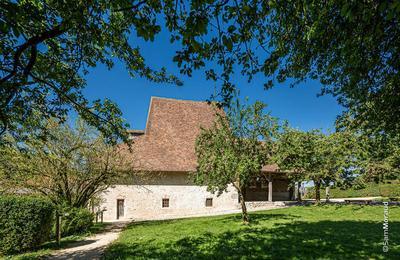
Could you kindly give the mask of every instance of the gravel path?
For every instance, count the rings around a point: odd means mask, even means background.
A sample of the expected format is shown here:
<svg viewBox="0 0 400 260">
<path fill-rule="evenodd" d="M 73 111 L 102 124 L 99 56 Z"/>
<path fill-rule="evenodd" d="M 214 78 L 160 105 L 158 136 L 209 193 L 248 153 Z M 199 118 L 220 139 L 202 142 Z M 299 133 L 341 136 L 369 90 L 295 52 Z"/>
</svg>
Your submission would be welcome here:
<svg viewBox="0 0 400 260">
<path fill-rule="evenodd" d="M 55 259 L 59 260 L 70 259 L 101 259 L 102 256 L 107 246 L 115 240 L 117 239 L 120 233 L 123 229 L 129 222 L 115 222 L 108 227 L 101 233 L 90 236 L 81 241 L 69 244 L 67 248 L 57 251 L 48 257 L 46 259 Z"/>
</svg>

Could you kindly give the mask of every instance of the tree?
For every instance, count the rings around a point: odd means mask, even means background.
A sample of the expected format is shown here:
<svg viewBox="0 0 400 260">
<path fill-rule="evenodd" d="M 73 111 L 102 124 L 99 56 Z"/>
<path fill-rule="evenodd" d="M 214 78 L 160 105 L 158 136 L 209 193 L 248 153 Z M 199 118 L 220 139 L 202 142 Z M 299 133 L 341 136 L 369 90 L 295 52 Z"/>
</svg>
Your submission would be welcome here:
<svg viewBox="0 0 400 260">
<path fill-rule="evenodd" d="M 181 73 L 191 76 L 193 71 L 204 68 L 207 79 L 220 81 L 222 85 L 220 93 L 226 106 L 234 94 L 235 86 L 232 75 L 238 70 L 250 80 L 257 74 L 265 75 L 266 88 L 293 78 L 295 84 L 308 78 L 319 80 L 324 86 L 321 93 L 332 93 L 354 118 L 355 126 L 362 126 L 378 133 L 382 131 L 394 135 L 400 131 L 399 59 L 400 29 L 399 23 L 400 7 L 399 1 L 297 1 L 225 0 L 191 1 L 164 0 L 144 1 L 119 0 L 111 1 L 48 1 L 38 0 L 16 1 L 7 0 L 0 3 L 0 95 L 1 99 L 0 111 L 1 131 L 8 129 L 17 136 L 20 130 L 30 126 L 37 127 L 37 120 L 30 119 L 32 111 L 39 111 L 40 116 L 64 118 L 68 109 L 73 108 L 92 125 L 96 126 L 107 136 L 113 133 L 124 137 L 124 125 L 119 109 L 109 100 L 95 102 L 91 105 L 82 94 L 82 89 L 85 85 L 84 76 L 90 68 L 102 63 L 111 68 L 115 58 L 124 61 L 130 74 L 137 75 L 156 81 L 180 83 L 175 77 L 167 75 L 165 69 L 156 72 L 147 65 L 139 50 L 129 38 L 133 33 L 147 41 L 151 41 L 163 28 L 171 32 L 171 42 L 176 42 L 180 46 L 173 59 L 180 68 Z M 217 64 L 222 68 L 209 68 Z"/>
<path fill-rule="evenodd" d="M 227 99 L 232 97 L 234 86 L 232 74 L 236 73 L 237 69 L 250 80 L 257 74 L 265 75 L 265 88 L 269 88 L 277 82 L 284 82 L 289 79 L 295 79 L 293 85 L 309 78 L 319 80 L 323 85 L 321 94 L 331 93 L 352 115 L 356 126 L 361 126 L 379 133 L 383 131 L 389 134 L 397 134 L 400 130 L 400 62 L 398 58 L 400 54 L 400 1 L 339 1 L 335 0 L 321 1 L 292 1 L 232 0 L 213 0 L 211 1 L 191 1 L 187 9 L 187 15 L 181 17 L 175 31 L 182 46 L 175 58 L 184 73 L 190 74 L 193 69 L 207 67 L 207 78 L 222 81 L 223 86 L 221 92 L 222 96 Z M 206 61 L 221 65 L 221 71 L 208 67 Z"/>
<path fill-rule="evenodd" d="M 354 164 L 352 149 L 354 144 L 351 134 L 338 132 L 326 135 L 317 130 L 305 132 L 295 129 L 286 126 L 278 139 L 275 159 L 281 169 L 289 172 L 289 175 L 299 180 L 311 180 L 314 184 L 316 204 L 320 202 L 320 190 L 323 185 L 328 187 L 333 182 L 340 181 L 343 172 L 351 168 Z"/>
<path fill-rule="evenodd" d="M 363 179 L 363 181 L 372 182 L 370 181 L 381 182 L 390 179 L 400 179 L 400 135 L 392 136 L 381 134 L 379 135 L 358 135 L 357 140 L 359 144 L 359 152 L 355 155 L 357 159 L 358 173 L 358 177 Z"/>
<path fill-rule="evenodd" d="M 164 69 L 156 71 L 147 66 L 138 48 L 128 41 L 132 32 L 136 32 L 138 37 L 150 42 L 160 30 L 160 26 L 156 24 L 155 16 L 164 8 L 168 8 L 173 3 L 167 0 L 164 7 L 160 1 L 131 1 L 127 0 L 109 1 L 52 1 L 36 0 L 18 1 L 4 0 L 0 4 L 0 137 L 7 131 L 17 138 L 22 138 L 29 128 L 45 130 L 45 126 L 40 124 L 42 118 L 56 117 L 60 120 L 65 120 L 69 110 L 74 109 L 89 124 L 96 127 L 108 138 L 114 141 L 120 138 L 127 140 L 126 129 L 127 125 L 121 117 L 121 110 L 110 100 L 97 100 L 91 103 L 84 97 L 82 90 L 86 84 L 84 77 L 91 68 L 104 63 L 110 70 L 116 59 L 123 61 L 130 75 L 143 77 L 156 82 L 166 82 L 180 84 L 176 77 L 168 75 Z"/>
<path fill-rule="evenodd" d="M 130 1 L 126 0 L 110 1 L 8 1 L 0 2 L 0 104 L 0 135 L 7 130 L 16 137 L 20 137 L 21 132 L 33 131 L 37 128 L 45 130 L 41 118 L 56 117 L 63 120 L 71 108 L 75 109 L 89 124 L 95 126 L 109 139 L 126 138 L 121 112 L 116 105 L 109 100 L 90 102 L 81 94 L 85 83 L 84 77 L 90 68 L 102 63 L 111 69 L 115 57 L 124 61 L 131 75 L 138 75 L 157 82 L 181 83 L 176 77 L 168 75 L 164 69 L 157 71 L 147 66 L 140 52 L 128 38 L 134 32 L 146 41 L 151 41 L 161 30 L 163 21 L 166 29 L 172 31 L 171 42 L 178 41 L 181 46 L 174 58 L 183 73 L 190 76 L 193 70 L 205 67 L 209 63 L 222 65 L 222 73 L 212 69 L 206 70 L 207 79 L 222 80 L 221 94 L 227 103 L 234 93 L 234 85 L 231 79 L 237 64 L 241 65 L 241 72 L 251 80 L 254 75 L 260 73 L 266 76 L 266 88 L 271 87 L 275 81 L 282 82 L 292 77 L 299 81 L 309 78 L 318 79 L 325 85 L 321 93 L 332 93 L 347 107 L 355 125 L 381 133 L 394 136 L 399 132 L 399 62 L 397 58 L 399 53 L 399 3 L 394 1 L 323 1 L 319 2 L 231 1 L 224 0 L 200 1 Z M 397 158 L 393 158 L 389 164 L 395 170 Z"/>
<path fill-rule="evenodd" d="M 250 80 L 257 74 L 265 75 L 266 89 L 279 82 L 294 78 L 295 84 L 308 78 L 319 80 L 324 86 L 321 92 L 333 94 L 354 118 L 355 125 L 377 132 L 396 134 L 400 129 L 399 61 L 400 29 L 399 23 L 400 5 L 398 1 L 298 1 L 294 3 L 289 1 L 234 0 L 186 1 L 133 1 L 127 0 L 105 1 L 6 1 L 0 2 L 0 58 L 0 92 L 1 102 L 0 109 L 1 133 L 8 129 L 17 136 L 28 126 L 40 127 L 35 119 L 30 119 L 32 111 L 39 111 L 40 116 L 64 118 L 68 109 L 73 108 L 92 125 L 96 126 L 107 136 L 113 133 L 120 137 L 126 138 L 120 110 L 110 100 L 90 102 L 80 92 L 85 85 L 84 76 L 90 68 L 102 63 L 111 68 L 113 64 L 113 57 L 124 61 L 130 74 L 137 75 L 156 81 L 180 83 L 175 77 L 167 75 L 165 69 L 155 71 L 147 66 L 137 47 L 128 38 L 133 33 L 149 42 L 163 29 L 171 31 L 171 42 L 177 42 L 180 47 L 173 59 L 178 64 L 181 73 L 191 76 L 193 70 L 206 68 L 205 72 L 207 79 L 220 81 L 222 85 L 220 93 L 226 106 L 234 94 L 235 86 L 232 75 L 238 70 Z M 210 68 L 211 63 L 222 68 Z"/>
<path fill-rule="evenodd" d="M 214 124 L 211 128 L 202 130 L 196 141 L 196 153 L 198 160 L 198 164 L 197 171 L 195 175 L 195 182 L 200 185 L 207 185 L 208 190 L 219 195 L 223 192 L 231 185 L 237 190 L 242 210 L 242 218 L 244 223 L 248 223 L 249 219 L 244 198 L 244 189 L 254 177 L 260 174 L 262 166 L 268 163 L 271 156 L 272 147 L 274 138 L 278 129 L 278 125 L 277 120 L 267 113 L 262 112 L 265 106 L 262 102 L 257 102 L 250 106 L 240 106 L 238 102 L 232 105 L 230 110 L 225 114 L 220 112 L 216 114 L 216 120 Z"/>
<path fill-rule="evenodd" d="M 358 144 L 354 146 L 353 156 L 356 164 L 354 168 L 353 174 L 350 175 L 350 182 L 348 183 L 351 187 L 353 181 L 368 182 L 373 181 L 377 182 L 384 181 L 388 179 L 393 179 L 400 178 L 400 133 L 395 134 L 383 132 L 376 133 L 375 131 L 366 131 L 362 126 L 358 125 L 350 115 L 341 118 L 337 125 L 337 131 L 343 132 L 352 133 L 353 142 Z"/>
<path fill-rule="evenodd" d="M 321 153 L 321 162 L 322 166 L 321 170 L 322 180 L 322 184 L 328 189 L 327 194 L 327 200 L 329 200 L 328 193 L 329 195 L 329 189 L 332 184 L 342 183 L 342 178 L 346 175 L 355 173 L 354 169 L 357 167 L 356 155 L 358 150 L 358 145 L 356 141 L 355 136 L 353 132 L 335 132 L 327 135 L 323 135 L 320 144 L 319 149 Z"/>
<path fill-rule="evenodd" d="M 31 139 L 22 144 L 17 142 L 8 142 L 8 145 L 1 146 L 0 153 L 0 186 L 10 192 L 19 192 L 23 191 L 45 195 L 56 205 L 71 207 L 84 207 L 92 199 L 111 185 L 114 180 L 121 178 L 123 174 L 131 170 L 129 160 L 124 160 L 123 154 L 118 147 L 108 144 L 101 134 L 81 121 L 78 121 L 75 128 L 52 121 L 47 124 L 47 129 L 49 133 L 47 140 Z"/>
<path fill-rule="evenodd" d="M 319 197 L 320 181 L 314 176 L 315 172 L 318 172 L 321 165 L 320 161 L 316 152 L 316 144 L 320 135 L 321 134 L 315 131 L 311 132 L 305 132 L 285 126 L 283 131 L 279 136 L 276 147 L 275 159 L 280 169 L 288 172 L 289 178 L 298 182 L 311 179 L 314 181 L 316 192 L 316 200 L 319 201 Z"/>
<path fill-rule="evenodd" d="M 301 201 L 300 185 L 302 181 L 306 181 L 306 177 L 304 171 L 305 167 L 304 164 L 304 160 L 301 160 L 304 150 L 302 141 L 302 133 L 296 130 L 289 127 L 287 123 L 283 126 L 283 132 L 279 133 L 277 141 L 275 147 L 274 156 L 274 160 L 278 165 L 280 169 L 287 172 L 288 177 L 291 181 L 291 185 L 294 185 L 297 181 L 297 200 Z"/>
</svg>

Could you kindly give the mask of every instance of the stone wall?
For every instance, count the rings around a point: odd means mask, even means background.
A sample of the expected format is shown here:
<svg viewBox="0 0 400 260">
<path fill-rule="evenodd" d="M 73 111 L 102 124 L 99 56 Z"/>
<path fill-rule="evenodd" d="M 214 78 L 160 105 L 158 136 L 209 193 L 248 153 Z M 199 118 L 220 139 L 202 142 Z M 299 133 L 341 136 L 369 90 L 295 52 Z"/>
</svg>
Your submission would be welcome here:
<svg viewBox="0 0 400 260">
<path fill-rule="evenodd" d="M 173 217 L 183 217 L 193 215 L 205 215 L 218 212 L 237 209 L 239 208 L 238 197 L 236 190 L 232 187 L 218 197 L 208 192 L 204 186 L 197 186 L 191 183 L 186 173 L 169 173 L 158 176 L 152 180 L 150 185 L 114 185 L 102 194 L 102 204 L 99 208 L 107 210 L 104 213 L 104 221 L 113 221 L 117 219 L 117 200 L 124 199 L 124 217 L 121 219 L 159 219 Z M 169 198 L 169 208 L 162 208 L 162 199 Z M 212 207 L 206 207 L 206 198 L 213 198 Z"/>
<path fill-rule="evenodd" d="M 102 203 L 99 209 L 105 209 L 104 215 L 104 221 L 113 221 L 117 220 L 117 200 L 124 200 L 124 216 L 121 220 L 135 219 L 133 220 L 164 219 L 178 217 L 183 217 L 205 215 L 211 215 L 240 209 L 237 192 L 234 187 L 229 186 L 228 190 L 219 196 L 212 194 L 206 190 L 206 186 L 198 186 L 194 184 L 188 174 L 184 172 L 170 172 L 166 173 L 154 173 L 150 174 L 144 178 L 138 178 L 127 181 L 126 180 L 114 185 L 102 194 Z M 289 192 L 287 190 L 288 180 L 281 179 L 273 181 L 273 201 L 283 201 L 290 200 Z M 162 207 L 162 199 L 169 199 L 169 208 Z M 206 204 L 206 198 L 212 198 L 212 206 L 207 208 Z M 249 204 L 249 209 L 253 208 L 253 204 Z M 257 203 L 254 208 L 258 208 Z"/>
</svg>

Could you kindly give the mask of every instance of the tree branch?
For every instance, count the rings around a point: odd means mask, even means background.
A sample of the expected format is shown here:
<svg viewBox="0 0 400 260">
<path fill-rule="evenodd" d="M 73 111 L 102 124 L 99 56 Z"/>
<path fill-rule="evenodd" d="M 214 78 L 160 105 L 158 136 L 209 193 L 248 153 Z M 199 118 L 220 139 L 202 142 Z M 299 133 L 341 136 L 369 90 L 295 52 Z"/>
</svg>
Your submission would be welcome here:
<svg viewBox="0 0 400 260">
<path fill-rule="evenodd" d="M 139 7 L 147 2 L 148 1 L 144 0 L 142 1 L 141 1 L 136 4 L 132 5 L 128 7 L 122 8 L 115 10 L 115 12 L 120 12 L 129 11 L 133 10 L 131 11 L 137 11 L 137 10 Z"/>
<path fill-rule="evenodd" d="M 114 124 L 95 113 L 89 109 L 80 104 L 67 95 L 62 91 L 55 85 L 38 77 L 37 77 L 31 73 L 30 76 L 37 81 L 47 85 L 56 92 L 57 95 L 66 99 L 74 106 L 77 111 L 83 111 L 87 112 L 96 118 L 100 121 L 106 124 L 111 125 L 114 129 L 118 129 L 118 127 L 114 125 Z"/>
<path fill-rule="evenodd" d="M 20 66 L 20 58 L 24 51 L 28 49 L 29 47 L 33 47 L 36 49 L 36 46 L 44 41 L 48 39 L 54 38 L 66 32 L 68 30 L 64 29 L 61 29 L 62 25 L 62 24 L 56 26 L 50 30 L 43 32 L 36 36 L 29 38 L 26 42 L 19 46 L 17 48 L 16 52 L 14 53 L 13 60 L 13 70 L 6 76 L 0 79 L 0 85 L 4 83 L 9 80 L 17 74 L 18 69 Z M 29 63 L 28 64 L 29 68 L 33 66 L 36 59 L 36 53 L 35 53 L 34 54 L 34 60 L 31 59 Z M 35 52 L 37 51 L 35 49 L 34 52 Z M 31 57 L 32 59 L 32 54 Z"/>
</svg>

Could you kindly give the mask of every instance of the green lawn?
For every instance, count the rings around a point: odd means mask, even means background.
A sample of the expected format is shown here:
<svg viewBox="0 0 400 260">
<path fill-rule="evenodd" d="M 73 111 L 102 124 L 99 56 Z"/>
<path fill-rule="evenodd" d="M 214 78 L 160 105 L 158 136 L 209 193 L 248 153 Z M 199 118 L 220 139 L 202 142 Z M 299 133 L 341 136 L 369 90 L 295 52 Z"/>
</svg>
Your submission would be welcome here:
<svg viewBox="0 0 400 260">
<path fill-rule="evenodd" d="M 241 224 L 240 215 L 227 215 L 223 216 L 160 221 L 153 221 L 131 224 L 121 235 L 119 239 L 110 246 L 106 252 L 105 259 L 197 259 L 247 258 L 252 259 L 355 259 L 399 259 L 400 253 L 400 207 L 390 207 L 389 212 L 390 221 L 389 226 L 390 249 L 388 253 L 382 253 L 383 233 L 382 223 L 383 217 L 383 206 L 324 205 L 320 206 L 302 206 L 251 213 L 251 224 L 247 226 Z"/>
<path fill-rule="evenodd" d="M 378 183 L 370 182 L 372 183 L 367 183 L 365 188 L 361 189 L 355 189 L 351 188 L 349 189 L 343 190 L 339 188 L 334 188 L 330 190 L 330 198 L 341 198 L 364 197 L 379 197 L 379 196 L 387 198 L 390 197 L 400 197 L 400 180 L 393 180 L 386 183 Z M 315 197 L 313 187 L 310 187 L 305 197 L 304 198 L 311 199 Z M 321 189 L 321 198 L 325 199 L 325 189 Z"/>
<path fill-rule="evenodd" d="M 332 198 L 356 197 L 382 196 L 383 197 L 400 197 L 400 180 L 395 180 L 388 183 L 368 183 L 364 189 L 357 189 L 359 190 L 354 189 L 342 190 L 338 188 L 334 189 L 331 189 L 330 193 Z"/>
</svg>

